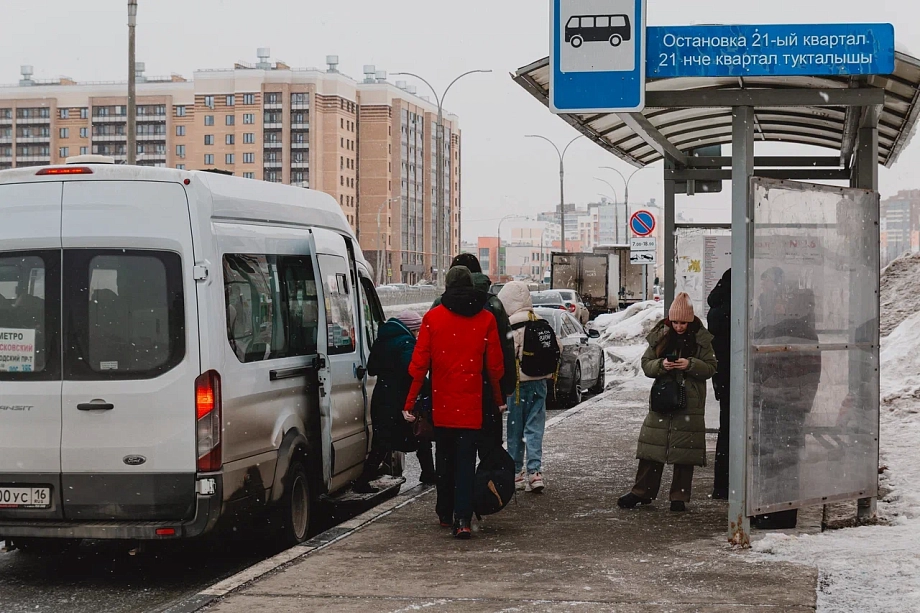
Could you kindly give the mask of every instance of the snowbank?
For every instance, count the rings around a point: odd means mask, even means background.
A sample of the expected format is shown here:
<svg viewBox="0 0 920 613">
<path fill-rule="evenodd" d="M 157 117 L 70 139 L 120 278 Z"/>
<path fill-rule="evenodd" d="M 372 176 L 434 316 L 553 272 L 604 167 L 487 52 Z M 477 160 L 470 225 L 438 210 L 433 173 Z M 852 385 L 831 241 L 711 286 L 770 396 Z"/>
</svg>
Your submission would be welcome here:
<svg viewBox="0 0 920 613">
<path fill-rule="evenodd" d="M 404 311 L 409 310 L 417 312 L 421 315 L 424 315 L 431 308 L 431 302 L 425 302 L 423 303 L 388 306 L 383 308 L 386 318 L 391 318 Z"/>
<path fill-rule="evenodd" d="M 882 489 L 889 492 L 879 503 L 879 515 L 891 525 L 858 528 L 808 536 L 769 535 L 754 544 L 754 551 L 773 557 L 818 566 L 821 576 L 818 593 L 818 611 L 840 613 L 906 611 L 920 611 L 920 473 L 920 465 L 915 461 L 917 447 L 920 442 L 920 356 L 915 339 L 920 338 L 920 313 L 916 312 L 894 329 L 882 344 L 881 358 L 882 390 L 881 425 L 881 463 L 889 468 L 882 477 Z"/>
<path fill-rule="evenodd" d="M 881 276 L 881 320 L 880 325 L 882 337 L 888 336 L 907 317 L 914 313 L 920 311 L 920 254 L 908 254 L 895 260 L 886 267 Z"/>
<path fill-rule="evenodd" d="M 613 347 L 645 344 L 645 338 L 655 325 L 664 318 L 664 312 L 663 305 L 658 302 L 649 301 L 635 304 L 622 311 L 607 315 L 602 315 L 588 325 L 592 328 L 598 330 L 601 334 L 600 344 L 605 347 Z"/>
</svg>

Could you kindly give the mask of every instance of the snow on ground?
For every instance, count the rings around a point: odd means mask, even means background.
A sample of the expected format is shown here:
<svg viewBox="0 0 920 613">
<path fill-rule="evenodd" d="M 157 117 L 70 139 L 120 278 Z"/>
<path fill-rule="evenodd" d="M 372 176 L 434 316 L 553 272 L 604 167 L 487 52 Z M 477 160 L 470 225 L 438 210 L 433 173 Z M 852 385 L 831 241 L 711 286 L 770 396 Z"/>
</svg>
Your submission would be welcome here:
<svg viewBox="0 0 920 613">
<path fill-rule="evenodd" d="M 920 611 L 920 464 L 916 460 L 920 436 L 920 354 L 916 340 L 920 333 L 920 256 L 907 256 L 890 265 L 883 277 L 883 326 L 888 325 L 891 332 L 882 342 L 881 359 L 881 466 L 888 466 L 881 479 L 882 492 L 888 492 L 879 502 L 879 516 L 890 524 L 828 532 L 818 535 L 792 536 L 772 533 L 754 544 L 754 550 L 774 558 L 805 563 L 819 567 L 818 612 L 859 613 L 902 611 Z M 913 306 L 905 307 L 901 301 L 917 302 Z"/>
<path fill-rule="evenodd" d="M 387 306 L 382 308 L 387 319 L 391 318 L 406 310 L 417 311 L 420 315 L 424 315 L 431 308 L 431 301 L 428 302 L 404 305 Z"/>
</svg>

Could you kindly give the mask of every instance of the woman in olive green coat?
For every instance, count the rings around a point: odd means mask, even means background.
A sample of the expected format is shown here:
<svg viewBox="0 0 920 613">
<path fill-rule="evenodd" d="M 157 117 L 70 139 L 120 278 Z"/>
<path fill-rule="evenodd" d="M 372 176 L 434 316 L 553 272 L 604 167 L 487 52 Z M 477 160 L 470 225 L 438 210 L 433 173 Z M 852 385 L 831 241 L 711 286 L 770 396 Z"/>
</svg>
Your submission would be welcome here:
<svg viewBox="0 0 920 613">
<path fill-rule="evenodd" d="M 673 377 L 684 382 L 686 393 L 686 408 L 670 414 L 660 414 L 650 410 L 641 429 L 636 457 L 640 460 L 635 487 L 617 501 L 621 508 L 632 508 L 639 504 L 649 504 L 658 496 L 664 464 L 674 464 L 674 476 L 670 493 L 671 511 L 684 512 L 690 499 L 694 466 L 706 466 L 705 413 L 706 383 L 716 372 L 717 363 L 712 347 L 712 336 L 695 315 L 688 294 L 680 293 L 669 310 L 669 317 L 658 324 L 647 337 L 649 346 L 642 358 L 643 372 L 650 378 Z"/>
</svg>

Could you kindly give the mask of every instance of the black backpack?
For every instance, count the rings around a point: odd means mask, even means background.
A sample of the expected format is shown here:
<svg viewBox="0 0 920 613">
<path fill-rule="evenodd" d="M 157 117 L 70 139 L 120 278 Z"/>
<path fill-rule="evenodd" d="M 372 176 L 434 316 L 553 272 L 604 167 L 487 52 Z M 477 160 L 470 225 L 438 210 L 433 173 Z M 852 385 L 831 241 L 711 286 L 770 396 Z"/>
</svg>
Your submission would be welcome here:
<svg viewBox="0 0 920 613">
<path fill-rule="evenodd" d="M 495 514 L 502 510 L 510 501 L 513 497 L 515 492 L 515 467 L 513 459 L 502 446 L 497 444 L 490 447 L 489 452 L 480 461 L 475 474 L 473 496 L 473 502 L 474 512 L 479 516 Z"/>
<path fill-rule="evenodd" d="M 519 367 L 521 372 L 530 377 L 543 377 L 556 373 L 561 354 L 555 333 L 550 323 L 543 319 L 534 319 L 512 325 L 513 330 L 524 328 L 524 337 Z"/>
</svg>

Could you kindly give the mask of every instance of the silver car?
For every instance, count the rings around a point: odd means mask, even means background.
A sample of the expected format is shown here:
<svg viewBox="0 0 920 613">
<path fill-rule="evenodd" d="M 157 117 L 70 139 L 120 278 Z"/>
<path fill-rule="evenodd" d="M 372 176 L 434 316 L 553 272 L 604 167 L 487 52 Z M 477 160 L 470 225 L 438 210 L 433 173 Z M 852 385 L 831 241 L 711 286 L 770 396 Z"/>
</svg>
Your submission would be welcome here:
<svg viewBox="0 0 920 613">
<path fill-rule="evenodd" d="M 585 331 L 581 324 L 566 310 L 555 308 L 535 308 L 535 314 L 551 323 L 557 337 L 563 345 L 563 351 L 555 387 L 550 389 L 548 396 L 548 405 L 553 408 L 564 408 L 574 406 L 581 403 L 585 392 L 599 393 L 605 390 L 605 366 L 603 349 L 595 341 L 601 335 L 595 330 Z"/>
</svg>

